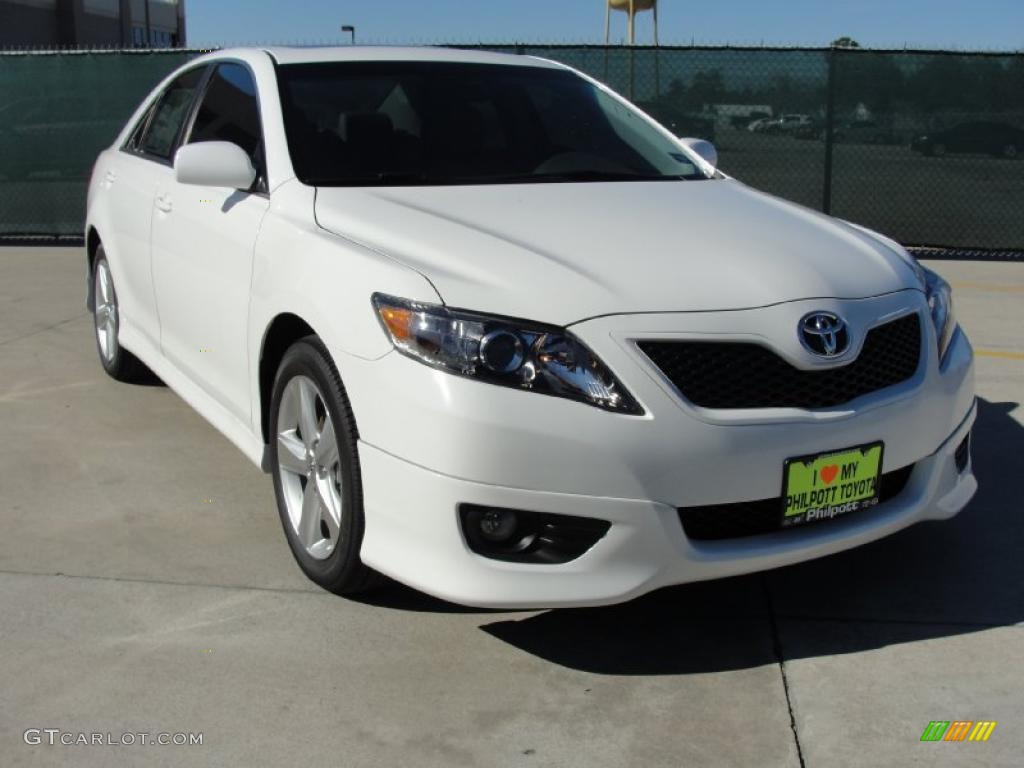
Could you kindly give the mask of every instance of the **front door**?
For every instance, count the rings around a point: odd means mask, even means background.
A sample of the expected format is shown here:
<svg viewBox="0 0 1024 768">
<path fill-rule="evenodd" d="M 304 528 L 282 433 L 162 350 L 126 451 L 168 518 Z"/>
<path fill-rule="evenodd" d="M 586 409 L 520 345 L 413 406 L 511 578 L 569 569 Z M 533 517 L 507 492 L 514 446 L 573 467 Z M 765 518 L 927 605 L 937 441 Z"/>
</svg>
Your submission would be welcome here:
<svg viewBox="0 0 1024 768">
<path fill-rule="evenodd" d="M 257 180 L 249 191 L 179 184 L 170 168 L 158 185 L 154 202 L 152 234 L 153 276 L 161 322 L 161 344 L 165 357 L 246 425 L 251 420 L 247 336 L 250 287 L 255 241 L 270 200 L 265 192 L 260 116 L 253 77 L 243 64 L 222 62 L 210 76 L 190 130 L 183 143 L 217 140 L 234 142 L 246 151 L 257 170 Z"/>
</svg>

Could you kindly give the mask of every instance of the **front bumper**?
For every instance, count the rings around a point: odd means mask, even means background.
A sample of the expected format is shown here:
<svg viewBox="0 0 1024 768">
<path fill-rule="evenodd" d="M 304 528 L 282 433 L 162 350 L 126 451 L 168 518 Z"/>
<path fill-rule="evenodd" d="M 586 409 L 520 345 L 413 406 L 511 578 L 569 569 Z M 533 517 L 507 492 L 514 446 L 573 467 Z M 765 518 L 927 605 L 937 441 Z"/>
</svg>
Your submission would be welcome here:
<svg viewBox="0 0 1024 768">
<path fill-rule="evenodd" d="M 949 518 L 967 503 L 977 487 L 970 465 L 959 472 L 953 456 L 975 419 L 972 352 L 966 337 L 958 331 L 940 369 L 931 324 L 924 322 L 926 362 L 911 381 L 833 410 L 702 411 L 683 401 L 628 340 L 708 334 L 740 338 L 759 336 L 782 353 L 797 319 L 810 309 L 839 310 L 855 324 L 867 317 L 885 317 L 923 303 L 920 293 L 906 292 L 860 302 L 821 300 L 741 312 L 596 319 L 573 329 L 620 377 L 647 411 L 643 417 L 621 416 L 569 401 L 487 385 L 435 371 L 394 353 L 375 361 L 347 360 L 342 373 L 359 424 L 366 527 L 361 557 L 368 565 L 410 586 L 457 603 L 493 607 L 547 607 L 615 603 L 666 585 L 723 577 L 786 565 L 858 546 L 922 520 Z M 690 541 L 683 531 L 676 508 L 777 497 L 785 458 L 884 440 L 884 472 L 915 465 L 901 494 L 872 510 L 832 521 L 761 535 L 717 541 Z M 458 505 L 475 504 L 602 519 L 612 523 L 608 533 L 581 557 L 561 565 L 524 564 L 490 559 L 471 552 L 459 530 Z"/>
</svg>

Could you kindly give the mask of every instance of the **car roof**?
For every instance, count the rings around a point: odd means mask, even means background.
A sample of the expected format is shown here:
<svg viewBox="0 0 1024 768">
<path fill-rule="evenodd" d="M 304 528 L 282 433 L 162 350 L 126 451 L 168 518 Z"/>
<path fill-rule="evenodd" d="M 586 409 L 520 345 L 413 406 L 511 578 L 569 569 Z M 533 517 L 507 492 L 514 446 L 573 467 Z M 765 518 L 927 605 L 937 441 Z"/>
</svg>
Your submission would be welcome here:
<svg viewBox="0 0 1024 768">
<path fill-rule="evenodd" d="M 433 47 L 357 46 L 313 47 L 280 47 L 263 48 L 280 65 L 307 63 L 363 61 L 401 61 L 497 64 L 562 69 L 566 67 L 555 62 L 531 56 L 495 53 L 488 51 Z"/>
</svg>

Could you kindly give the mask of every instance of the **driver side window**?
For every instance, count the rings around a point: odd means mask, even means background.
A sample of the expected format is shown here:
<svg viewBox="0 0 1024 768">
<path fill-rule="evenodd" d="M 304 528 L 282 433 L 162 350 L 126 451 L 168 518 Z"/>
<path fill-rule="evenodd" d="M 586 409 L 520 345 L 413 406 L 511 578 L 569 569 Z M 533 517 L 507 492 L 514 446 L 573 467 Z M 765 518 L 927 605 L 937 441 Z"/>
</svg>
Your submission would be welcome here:
<svg viewBox="0 0 1024 768">
<path fill-rule="evenodd" d="M 197 112 L 187 144 L 208 141 L 228 141 L 240 147 L 248 154 L 260 180 L 263 176 L 263 146 L 260 114 L 255 81 L 246 66 L 235 63 L 219 64 L 210 79 Z"/>
</svg>

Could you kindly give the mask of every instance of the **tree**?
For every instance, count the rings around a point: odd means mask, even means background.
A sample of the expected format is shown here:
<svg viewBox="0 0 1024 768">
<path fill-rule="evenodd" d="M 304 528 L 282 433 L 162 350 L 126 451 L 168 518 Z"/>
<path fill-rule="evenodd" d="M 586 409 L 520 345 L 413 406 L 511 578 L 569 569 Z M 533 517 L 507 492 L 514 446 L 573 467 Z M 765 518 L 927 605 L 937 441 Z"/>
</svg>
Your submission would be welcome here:
<svg viewBox="0 0 1024 768">
<path fill-rule="evenodd" d="M 725 97 L 727 90 L 722 73 L 718 68 L 697 72 L 693 77 L 690 89 L 689 96 L 694 108 L 700 109 L 707 105 L 719 102 Z"/>
<path fill-rule="evenodd" d="M 863 103 L 873 111 L 884 114 L 894 111 L 905 94 L 905 75 L 898 62 L 898 57 L 888 53 L 862 52 L 854 54 L 837 54 L 835 81 L 836 105 L 841 112 L 848 112 Z"/>
<path fill-rule="evenodd" d="M 838 48 L 861 48 L 861 45 L 854 39 L 848 36 L 844 36 L 835 40 L 831 43 L 831 47 Z"/>
</svg>

